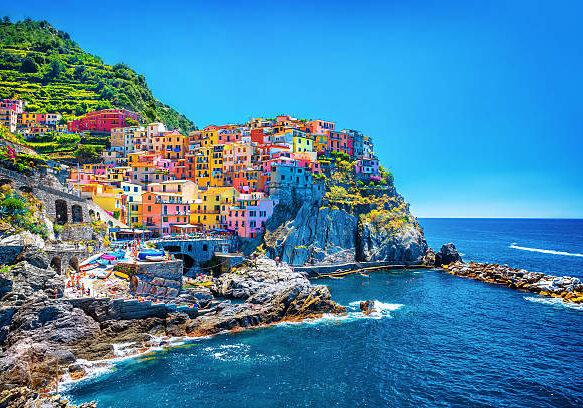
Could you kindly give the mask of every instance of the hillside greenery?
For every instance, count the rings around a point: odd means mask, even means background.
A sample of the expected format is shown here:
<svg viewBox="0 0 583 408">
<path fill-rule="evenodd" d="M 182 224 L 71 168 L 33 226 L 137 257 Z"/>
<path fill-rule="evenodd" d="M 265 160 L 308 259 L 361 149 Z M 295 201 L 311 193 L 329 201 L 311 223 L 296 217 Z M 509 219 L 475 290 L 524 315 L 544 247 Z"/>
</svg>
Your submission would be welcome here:
<svg viewBox="0 0 583 408">
<path fill-rule="evenodd" d="M 10 98 L 21 99 L 27 102 L 26 110 L 32 112 L 58 112 L 63 114 L 65 119 L 72 119 L 90 111 L 115 107 L 126 108 L 138 112 L 148 122 L 162 121 L 170 129 L 178 129 L 184 133 L 195 129 L 194 124 L 175 110 L 155 99 L 147 85 L 145 77 L 122 63 L 111 65 L 106 64 L 98 57 L 85 52 L 70 38 L 69 34 L 54 28 L 46 21 L 35 21 L 27 19 L 12 24 L 6 17 L 0 21 L 0 98 Z"/>
</svg>

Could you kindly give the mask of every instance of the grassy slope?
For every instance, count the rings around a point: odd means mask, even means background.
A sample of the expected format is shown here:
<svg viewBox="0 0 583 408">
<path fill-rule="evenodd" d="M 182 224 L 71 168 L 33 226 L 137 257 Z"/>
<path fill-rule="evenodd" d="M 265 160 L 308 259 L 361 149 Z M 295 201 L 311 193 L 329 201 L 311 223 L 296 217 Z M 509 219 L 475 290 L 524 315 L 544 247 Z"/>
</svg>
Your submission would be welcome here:
<svg viewBox="0 0 583 408">
<path fill-rule="evenodd" d="M 184 116 L 154 98 L 146 83 L 144 76 L 135 72 L 124 64 L 107 65 L 98 57 L 84 52 L 67 34 L 54 28 L 46 21 L 36 22 L 29 19 L 15 23 L 0 23 L 0 98 L 19 98 L 28 102 L 27 110 L 42 112 L 62 112 L 68 119 L 92 110 L 115 107 L 124 107 L 138 112 L 148 121 L 162 121 L 171 129 L 178 129 L 184 132 L 194 129 L 194 124 Z"/>
</svg>

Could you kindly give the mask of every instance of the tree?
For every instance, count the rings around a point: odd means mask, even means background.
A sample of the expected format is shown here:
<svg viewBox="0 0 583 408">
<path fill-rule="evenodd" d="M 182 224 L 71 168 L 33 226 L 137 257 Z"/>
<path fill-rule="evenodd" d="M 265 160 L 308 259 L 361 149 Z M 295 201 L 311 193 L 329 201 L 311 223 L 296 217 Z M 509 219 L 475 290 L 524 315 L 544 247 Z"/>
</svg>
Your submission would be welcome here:
<svg viewBox="0 0 583 408">
<path fill-rule="evenodd" d="M 39 67 L 38 66 L 34 59 L 30 57 L 26 57 L 23 61 L 21 65 L 20 71 L 24 73 L 34 73 L 38 72 Z"/>
<path fill-rule="evenodd" d="M 61 73 L 65 71 L 65 67 L 63 63 L 59 60 L 57 59 L 53 59 L 50 64 L 47 72 L 45 75 L 45 79 L 47 80 L 51 80 L 58 77 Z"/>
<path fill-rule="evenodd" d="M 10 24 L 11 22 L 10 17 L 8 16 L 4 16 L 2 21 L 3 21 L 4 24 Z"/>
<path fill-rule="evenodd" d="M 139 124 L 140 123 L 136 120 L 132 118 L 128 117 L 126 117 L 125 120 L 125 125 L 128 126 L 138 126 Z"/>
<path fill-rule="evenodd" d="M 91 161 L 96 160 L 99 156 L 98 152 L 97 151 L 94 146 L 90 146 L 80 145 L 74 153 L 74 156 L 80 161 Z"/>
</svg>

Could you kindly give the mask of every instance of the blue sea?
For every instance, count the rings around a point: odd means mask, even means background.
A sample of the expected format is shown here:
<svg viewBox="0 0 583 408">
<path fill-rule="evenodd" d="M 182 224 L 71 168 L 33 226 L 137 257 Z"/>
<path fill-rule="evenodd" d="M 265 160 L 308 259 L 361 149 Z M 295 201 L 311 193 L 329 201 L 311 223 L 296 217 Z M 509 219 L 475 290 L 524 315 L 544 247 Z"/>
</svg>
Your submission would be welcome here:
<svg viewBox="0 0 583 408">
<path fill-rule="evenodd" d="M 335 300 L 349 308 L 350 312 L 342 317 L 328 316 L 309 322 L 282 325 L 193 341 L 180 347 L 166 350 L 145 358 L 125 360 L 106 374 L 78 383 L 66 392 L 75 403 L 97 400 L 100 407 L 452 407 L 583 407 L 583 308 L 563 304 L 556 300 L 454 276 L 438 271 L 408 270 L 375 273 L 368 277 L 353 275 L 340 280 L 320 280 L 316 283 L 328 285 Z M 583 220 L 454 220 L 422 219 L 421 223 L 431 246 L 437 249 L 445 242 L 455 242 L 466 260 L 497 262 L 553 274 L 583 276 L 583 252 Z M 358 300 L 374 299 L 377 312 L 369 317 L 358 312 Z"/>
</svg>

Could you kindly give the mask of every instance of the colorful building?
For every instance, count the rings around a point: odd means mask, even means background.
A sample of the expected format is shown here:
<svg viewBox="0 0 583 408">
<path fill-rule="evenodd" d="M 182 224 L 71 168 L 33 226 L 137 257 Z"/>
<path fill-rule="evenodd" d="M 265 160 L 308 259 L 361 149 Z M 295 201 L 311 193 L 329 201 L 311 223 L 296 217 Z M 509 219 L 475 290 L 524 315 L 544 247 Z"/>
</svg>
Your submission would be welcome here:
<svg viewBox="0 0 583 408">
<path fill-rule="evenodd" d="M 137 113 L 126 109 L 106 109 L 87 113 L 79 119 L 76 119 L 67 123 L 68 132 L 77 132 L 88 131 L 104 133 L 110 133 L 112 129 L 124 126 L 127 123 L 125 119 L 131 119 L 139 122 L 141 118 Z"/>
</svg>

